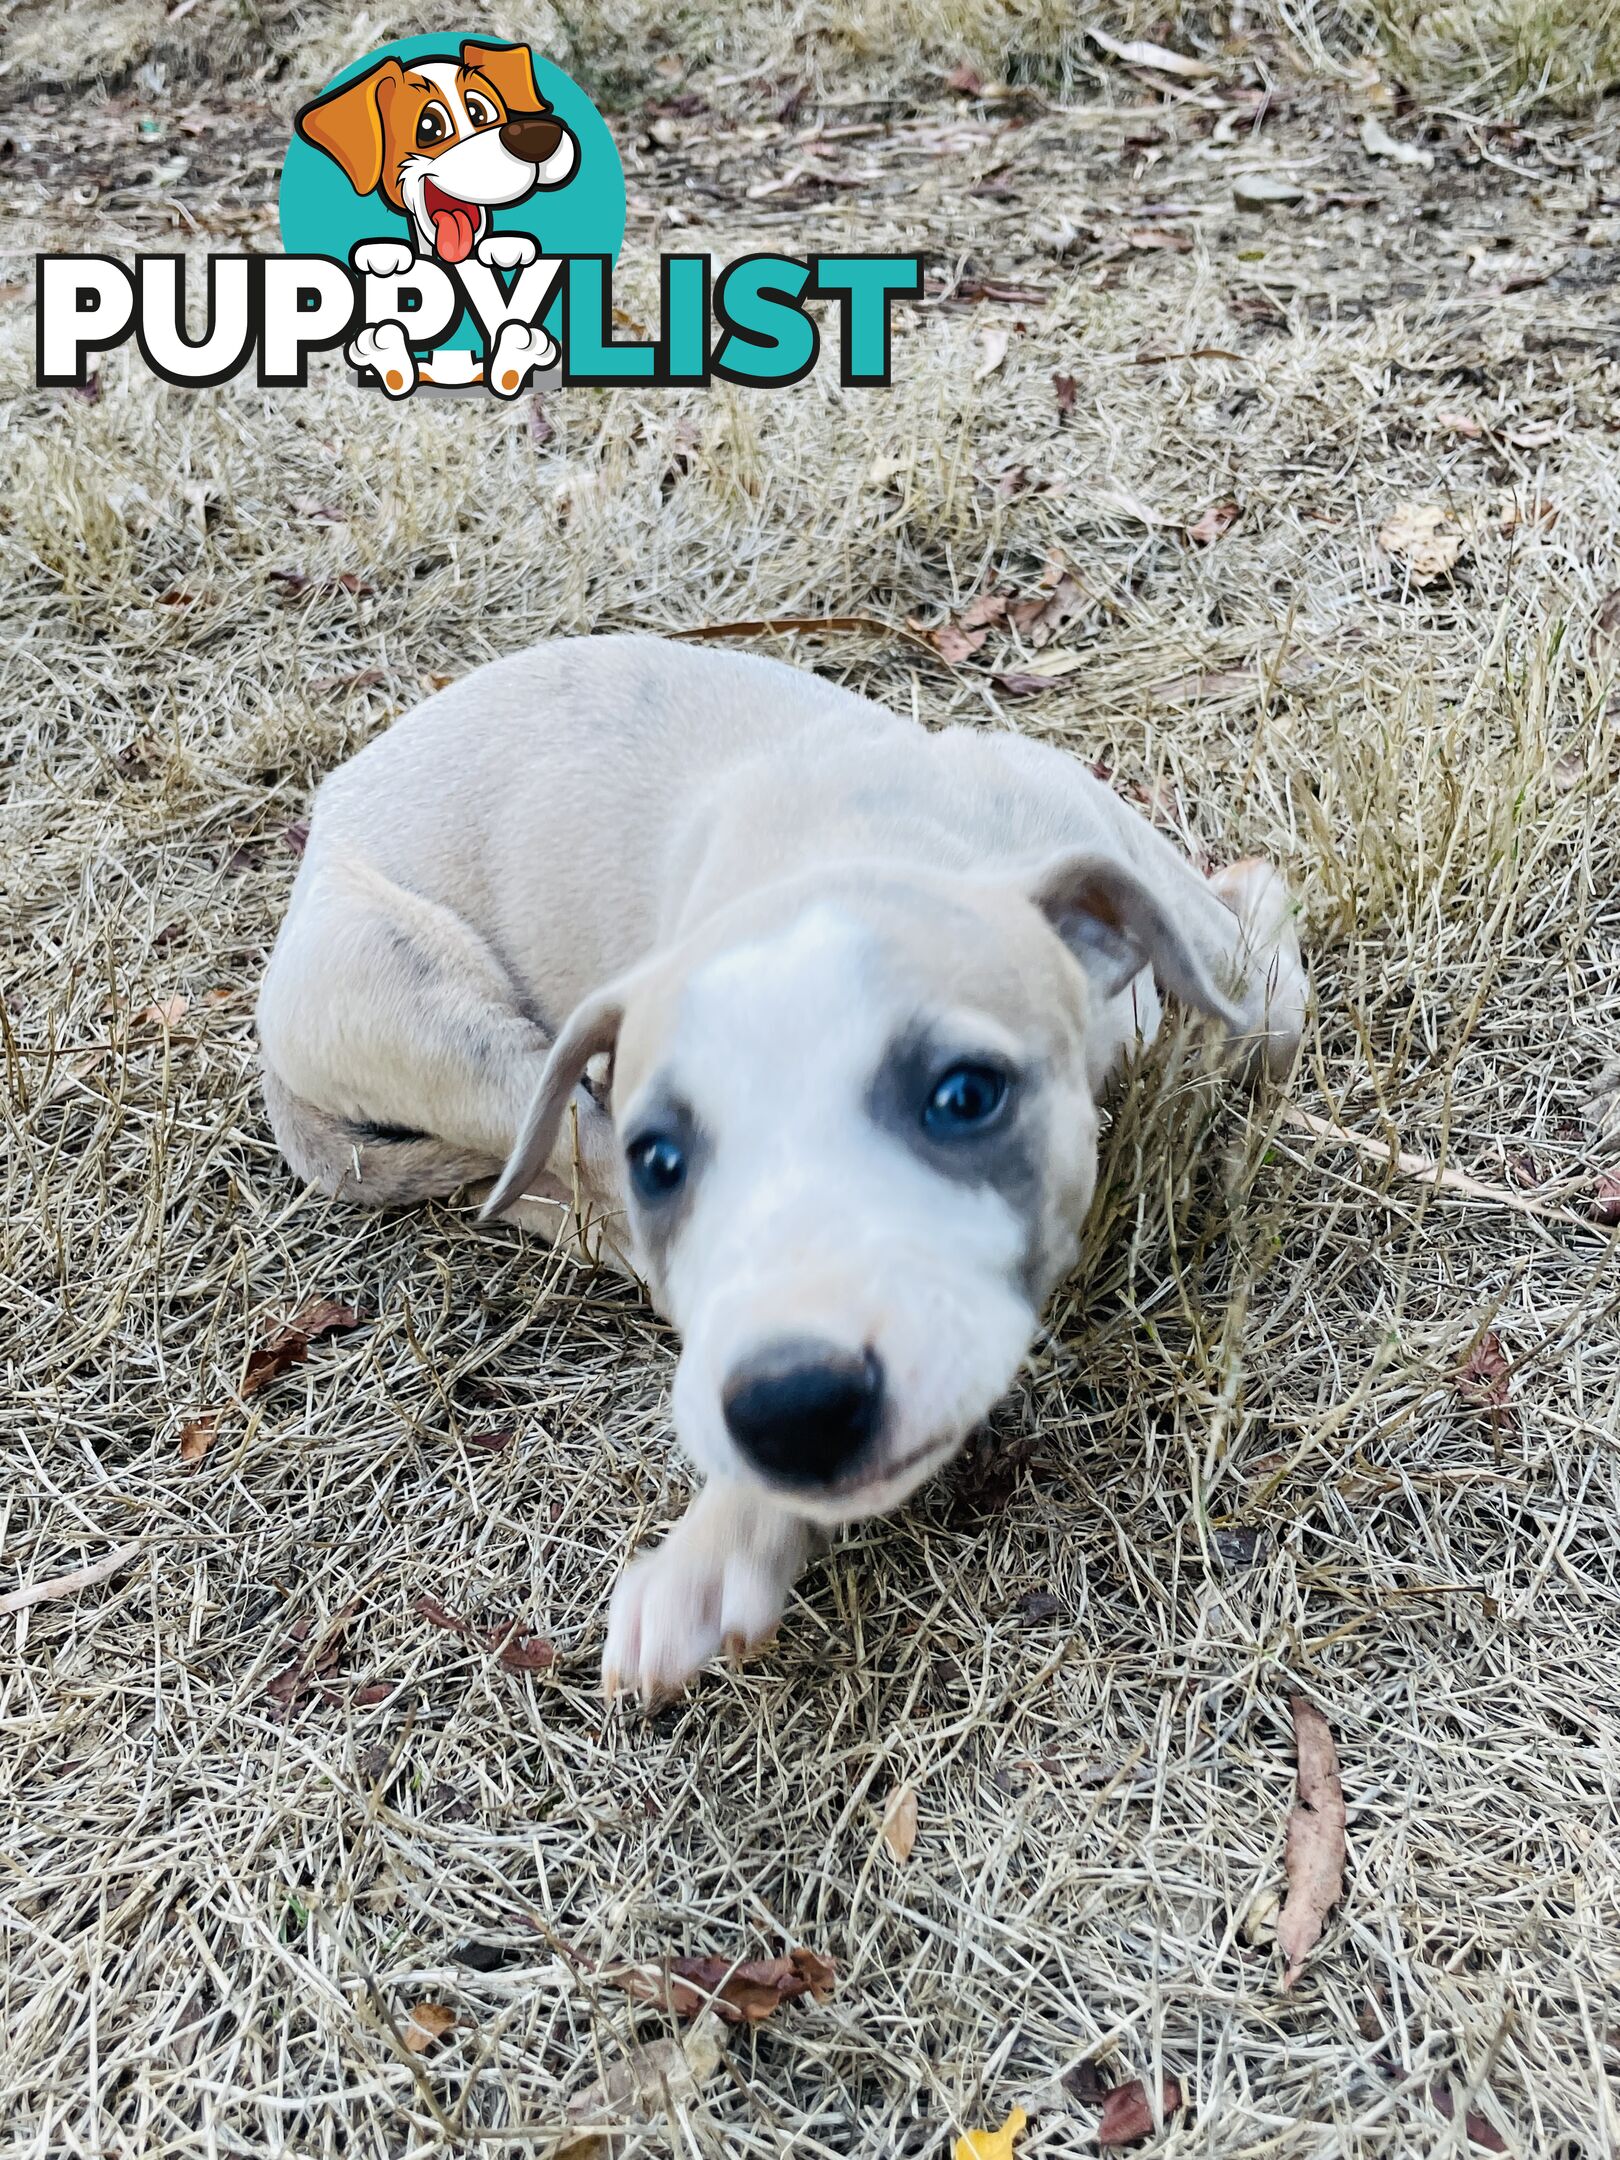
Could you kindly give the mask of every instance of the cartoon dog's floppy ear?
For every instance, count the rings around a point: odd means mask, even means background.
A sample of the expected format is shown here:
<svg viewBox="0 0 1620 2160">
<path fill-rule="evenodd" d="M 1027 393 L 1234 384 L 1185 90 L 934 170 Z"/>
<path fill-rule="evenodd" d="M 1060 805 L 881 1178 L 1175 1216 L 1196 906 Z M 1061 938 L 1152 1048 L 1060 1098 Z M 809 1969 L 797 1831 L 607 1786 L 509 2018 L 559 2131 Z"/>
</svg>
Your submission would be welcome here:
<svg viewBox="0 0 1620 2160">
<path fill-rule="evenodd" d="M 494 87 L 508 115 L 543 113 L 551 110 L 536 81 L 530 49 L 525 45 L 491 45 L 465 40 L 460 47 L 460 62 L 463 69 L 481 72 Z"/>
<path fill-rule="evenodd" d="M 382 176 L 385 151 L 384 122 L 387 107 L 404 78 L 399 60 L 390 57 L 364 75 L 309 103 L 296 114 L 295 130 L 314 147 L 331 157 L 342 169 L 356 193 L 363 196 L 375 191 Z"/>
</svg>

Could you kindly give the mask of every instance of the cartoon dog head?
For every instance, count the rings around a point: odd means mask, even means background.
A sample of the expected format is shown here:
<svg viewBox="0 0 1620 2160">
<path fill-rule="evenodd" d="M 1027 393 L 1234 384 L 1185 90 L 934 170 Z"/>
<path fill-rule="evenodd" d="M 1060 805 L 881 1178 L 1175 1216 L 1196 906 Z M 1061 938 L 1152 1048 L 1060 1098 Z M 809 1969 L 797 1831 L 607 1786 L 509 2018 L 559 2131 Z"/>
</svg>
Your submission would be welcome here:
<svg viewBox="0 0 1620 2160">
<path fill-rule="evenodd" d="M 405 64 L 392 57 L 302 108 L 295 119 L 298 134 L 337 163 L 358 194 L 375 193 L 409 220 L 419 252 L 455 264 L 465 259 L 488 230 L 490 209 L 522 201 L 535 191 L 563 185 L 577 165 L 578 144 L 539 91 L 528 47 L 463 41 L 458 57 L 436 57 Z"/>
</svg>

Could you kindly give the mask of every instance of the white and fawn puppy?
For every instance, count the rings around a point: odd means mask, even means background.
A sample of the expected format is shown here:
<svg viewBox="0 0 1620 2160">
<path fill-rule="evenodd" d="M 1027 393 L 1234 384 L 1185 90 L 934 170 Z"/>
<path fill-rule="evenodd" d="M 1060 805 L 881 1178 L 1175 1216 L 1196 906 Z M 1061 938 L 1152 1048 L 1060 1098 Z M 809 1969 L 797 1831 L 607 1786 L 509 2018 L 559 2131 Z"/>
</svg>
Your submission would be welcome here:
<svg viewBox="0 0 1620 2160">
<path fill-rule="evenodd" d="M 672 1398 L 677 1436 L 707 1481 L 667 1541 L 628 1566 L 611 1601 L 603 1678 L 653 1697 L 678 1688 L 720 1650 L 752 1647 L 772 1633 L 816 1528 L 892 1509 L 951 1456 L 1011 1383 L 1049 1293 L 1071 1265 L 1097 1177 L 1098 1096 L 1126 1053 L 1156 1032 L 1162 990 L 1223 1024 L 1249 1063 L 1286 1071 L 1299 1042 L 1307 997 L 1289 893 L 1275 870 L 1249 861 L 1209 881 L 1069 755 L 1007 734 L 957 727 L 931 732 L 809 674 L 765 659 L 617 635 L 551 642 L 474 672 L 400 722 L 326 780 L 257 1008 L 269 1115 L 286 1160 L 320 1188 L 378 1206 L 413 1201 L 495 1174 L 485 1214 L 509 1214 L 628 1262 L 683 1339 Z"/>
</svg>

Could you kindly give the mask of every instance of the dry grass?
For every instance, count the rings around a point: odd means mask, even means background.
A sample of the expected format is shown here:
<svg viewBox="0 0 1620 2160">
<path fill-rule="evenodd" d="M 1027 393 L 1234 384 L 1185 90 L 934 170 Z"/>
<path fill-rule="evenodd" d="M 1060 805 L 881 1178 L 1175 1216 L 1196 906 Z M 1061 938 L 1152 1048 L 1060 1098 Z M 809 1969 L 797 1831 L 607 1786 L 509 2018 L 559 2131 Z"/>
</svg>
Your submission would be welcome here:
<svg viewBox="0 0 1620 2160">
<path fill-rule="evenodd" d="M 1620 1281 L 1606 1235 L 1423 1185 L 1228 1096 L 1169 1045 L 1115 1121 L 1108 1196 L 1028 1374 L 969 1461 L 898 1521 L 865 1527 L 807 1576 L 775 1653 L 654 1720 L 603 1715 L 593 1689 L 601 1610 L 614 1569 L 680 1502 L 663 1423 L 671 1345 L 636 1299 L 452 1208 L 381 1221 L 301 1195 L 276 1159 L 254 1093 L 250 997 L 294 864 L 285 837 L 316 778 L 444 674 L 548 633 L 817 611 L 935 620 L 993 581 L 1026 592 L 1060 549 L 1096 598 L 1067 638 L 1088 664 L 1037 701 L 1001 700 L 981 659 L 954 673 L 898 639 L 801 640 L 797 656 L 909 709 L 1039 732 L 1110 764 L 1198 849 L 1284 858 L 1302 884 L 1322 1010 L 1291 1100 L 1310 1115 L 1579 1210 L 1597 1158 L 1580 1106 L 1614 1052 L 1620 981 L 1617 743 L 1608 657 L 1591 636 L 1619 511 L 1596 121 L 1491 136 L 1438 127 L 1433 175 L 1368 164 L 1338 92 L 1295 78 L 1252 143 L 1210 143 L 1214 115 L 1111 76 L 1105 115 L 953 102 L 885 111 L 835 152 L 861 192 L 809 180 L 814 109 L 772 118 L 792 55 L 687 115 L 670 150 L 624 123 L 633 195 L 690 221 L 632 224 L 627 304 L 646 307 L 655 247 L 926 243 L 942 267 L 1037 286 L 1045 299 L 925 306 L 903 326 L 893 393 L 554 395 L 543 412 L 368 402 L 329 369 L 305 395 L 174 394 L 115 359 L 95 400 L 29 391 L 26 299 L 6 299 L 9 476 L 0 518 L 3 1038 L 0 1592 L 139 1546 L 120 1573 L 0 1622 L 0 2099 L 18 2155 L 542 2153 L 565 2097 L 659 2017 L 587 1977 L 619 1957 L 817 1947 L 839 1961 L 838 1993 L 738 2035 L 700 2101 L 625 2153 L 931 2155 L 1088 2054 L 1108 2079 L 1172 2071 L 1192 2107 L 1152 2148 L 1167 2154 L 1462 2155 L 1471 2108 L 1518 2153 L 1595 2160 L 1617 2148 Z M 176 75 L 7 117 L 9 246 L 260 243 L 289 92 Z M 1349 1889 L 1308 1974 L 1287 1997 L 1264 1929 L 1293 1781 L 1286 1697 L 1303 1687 L 1336 1731 L 1350 1807 Z M 1403 499 L 1485 511 L 1454 582 L 1409 591 L 1374 542 Z M 317 1291 L 372 1315 L 268 1390 L 239 1387 L 261 1332 Z M 417 1612 L 424 1595 L 478 1621 L 519 1612 L 557 1641 L 556 1669 L 522 1677 Z M 1265 225 L 1229 207 L 1237 161 L 1297 168 L 1315 207 Z M 1019 2158 L 1094 2151 L 1093 2109 L 1077 2098 L 1035 2114 Z M 1506 296 L 1465 275 L 1465 247 L 1504 239 L 1557 275 Z M 1457 1372 L 1485 1329 L 1513 1363 L 1505 1413 L 1470 1405 Z M 917 1787 L 921 1834 L 903 1868 L 876 1846 L 880 1809 L 900 1781 Z M 454 2032 L 418 2058 L 395 2038 L 417 2001 L 452 2005 Z M 1215 547 L 1190 549 L 1177 526 L 1227 495 L 1244 516 Z M 1123 230 L 1190 233 L 1190 250 L 1107 250 Z M 181 1425 L 218 1410 L 204 1459 L 180 1459 Z M 1005 365 L 979 382 L 986 324 L 1012 332 Z M 1557 506 L 1502 532 L 1502 491 Z M 320 1664 L 289 1712 L 278 1674 Z M 139 114 L 169 129 L 129 163 Z"/>
</svg>

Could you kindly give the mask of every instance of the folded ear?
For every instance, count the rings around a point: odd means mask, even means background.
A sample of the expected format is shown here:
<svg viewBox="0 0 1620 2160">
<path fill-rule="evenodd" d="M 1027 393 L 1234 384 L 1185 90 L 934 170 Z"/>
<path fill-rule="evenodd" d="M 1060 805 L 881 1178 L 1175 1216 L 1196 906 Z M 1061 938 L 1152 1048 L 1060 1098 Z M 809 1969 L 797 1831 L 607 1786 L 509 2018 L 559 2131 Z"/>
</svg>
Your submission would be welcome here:
<svg viewBox="0 0 1620 2160">
<path fill-rule="evenodd" d="M 527 1191 L 549 1161 L 573 1092 L 592 1057 L 615 1048 L 625 1008 L 625 984 L 616 982 L 582 1001 L 560 1031 L 548 1056 L 510 1156 L 480 1212 L 480 1221 L 490 1221 L 500 1215 Z"/>
<path fill-rule="evenodd" d="M 384 111 L 404 77 L 398 59 L 389 58 L 362 76 L 304 106 L 296 115 L 295 128 L 306 141 L 332 158 L 344 172 L 355 192 L 363 196 L 375 191 L 381 178 L 385 153 Z"/>
<path fill-rule="evenodd" d="M 530 49 L 525 45 L 491 45 L 474 41 L 463 41 L 460 50 L 461 68 L 483 74 L 498 94 L 508 115 L 544 113 L 551 109 L 539 90 L 535 77 Z"/>
<path fill-rule="evenodd" d="M 1055 857 L 1039 872 L 1028 892 L 1105 999 L 1119 992 L 1142 968 L 1150 966 L 1159 983 L 1182 1001 L 1217 1018 L 1234 1031 L 1243 1025 L 1240 1013 L 1214 982 L 1205 959 L 1156 892 L 1133 872 L 1109 858 L 1084 851 Z"/>
</svg>

